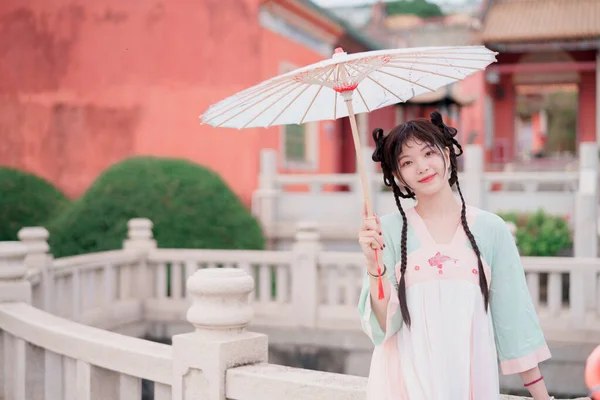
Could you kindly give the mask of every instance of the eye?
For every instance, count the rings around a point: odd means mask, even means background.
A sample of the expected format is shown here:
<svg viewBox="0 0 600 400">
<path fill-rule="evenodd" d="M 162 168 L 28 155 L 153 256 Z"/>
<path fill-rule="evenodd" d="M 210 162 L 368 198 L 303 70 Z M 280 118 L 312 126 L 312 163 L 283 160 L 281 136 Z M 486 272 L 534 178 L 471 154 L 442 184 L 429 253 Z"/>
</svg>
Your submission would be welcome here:
<svg viewBox="0 0 600 400">
<path fill-rule="evenodd" d="M 406 161 L 402 163 L 401 166 L 402 167 L 404 167 L 409 165 L 413 162 L 409 161 Z"/>
<path fill-rule="evenodd" d="M 436 152 L 432 150 L 428 150 L 425 155 L 427 157 L 432 156 L 430 155 L 435 155 L 436 153 Z"/>
</svg>

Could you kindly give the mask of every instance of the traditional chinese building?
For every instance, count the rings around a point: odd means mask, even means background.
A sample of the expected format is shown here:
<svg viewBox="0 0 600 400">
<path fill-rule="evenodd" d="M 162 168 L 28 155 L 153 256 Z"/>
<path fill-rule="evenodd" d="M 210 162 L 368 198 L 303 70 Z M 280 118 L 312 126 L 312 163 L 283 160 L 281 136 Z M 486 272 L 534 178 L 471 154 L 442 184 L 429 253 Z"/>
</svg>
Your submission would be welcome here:
<svg viewBox="0 0 600 400">
<path fill-rule="evenodd" d="M 577 124 L 576 143 L 600 141 L 600 125 L 598 121 L 600 114 L 600 1 L 594 0 L 490 0 L 484 10 L 481 40 L 487 47 L 499 52 L 497 63 L 489 67 L 486 74 L 485 97 L 485 147 L 488 160 L 494 162 L 512 161 L 516 158 L 518 150 L 518 137 L 516 130 L 519 121 L 516 100 L 519 94 L 541 92 L 550 88 L 560 86 L 577 91 Z M 534 121 L 534 141 L 544 141 L 540 122 Z"/>
</svg>

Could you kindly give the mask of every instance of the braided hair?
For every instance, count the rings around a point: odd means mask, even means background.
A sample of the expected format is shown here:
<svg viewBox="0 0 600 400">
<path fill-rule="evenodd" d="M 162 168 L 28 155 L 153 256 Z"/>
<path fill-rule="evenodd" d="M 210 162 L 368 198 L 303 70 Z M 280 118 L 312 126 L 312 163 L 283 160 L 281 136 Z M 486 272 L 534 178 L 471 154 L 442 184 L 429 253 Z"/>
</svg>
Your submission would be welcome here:
<svg viewBox="0 0 600 400">
<path fill-rule="evenodd" d="M 411 137 L 437 148 L 443 154 L 443 149 L 449 148 L 450 172 L 448 182 L 450 186 L 456 185 L 462 203 L 461 214 L 461 223 L 472 248 L 477 256 L 479 281 L 480 289 L 483 296 L 486 312 L 488 308 L 489 294 L 487 280 L 483 267 L 480 250 L 468 225 L 467 221 L 465 201 L 458 181 L 457 168 L 457 157 L 463 154 L 462 148 L 455 138 L 457 132 L 455 128 L 445 125 L 439 112 L 435 111 L 430 114 L 430 120 L 422 118 L 407 122 L 396 127 L 385 137 L 382 129 L 374 129 L 373 136 L 376 147 L 371 159 L 381 164 L 384 184 L 392 189 L 396 203 L 403 220 L 401 236 L 401 258 L 400 279 L 398 283 L 398 297 L 403 319 L 406 325 L 410 327 L 411 321 L 407 303 L 405 276 L 407 265 L 407 217 L 399 199 L 415 199 L 415 193 L 406 185 L 402 182 L 398 183 L 396 177 L 401 178 L 398 160 L 404 143 Z"/>
</svg>

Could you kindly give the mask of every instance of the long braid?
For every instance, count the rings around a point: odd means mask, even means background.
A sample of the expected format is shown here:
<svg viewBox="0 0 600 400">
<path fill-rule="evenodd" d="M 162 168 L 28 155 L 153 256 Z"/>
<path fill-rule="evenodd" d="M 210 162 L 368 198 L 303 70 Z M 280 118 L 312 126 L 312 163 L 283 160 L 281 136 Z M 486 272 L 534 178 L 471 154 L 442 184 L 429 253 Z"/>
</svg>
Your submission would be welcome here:
<svg viewBox="0 0 600 400">
<path fill-rule="evenodd" d="M 478 265 L 479 283 L 481 292 L 484 298 L 485 308 L 486 312 L 488 310 L 489 298 L 489 291 L 486 277 L 481 258 L 481 254 L 475 239 L 468 225 L 466 215 L 466 207 L 465 202 L 458 180 L 456 182 L 456 186 L 460 196 L 462 203 L 461 220 L 463 228 L 468 238 L 473 249 L 477 256 L 478 261 Z"/>
<path fill-rule="evenodd" d="M 481 254 L 475 239 L 468 225 L 466 213 L 466 204 L 459 184 L 457 172 L 457 156 L 462 155 L 463 151 L 461 146 L 454 137 L 456 130 L 445 125 L 442 121 L 440 115 L 439 122 L 432 112 L 432 122 L 440 127 L 448 143 L 448 147 L 450 151 L 451 174 L 449 180 L 450 187 L 455 183 L 462 202 L 461 213 L 461 224 L 477 257 L 478 263 L 478 270 L 480 290 L 484 299 L 485 309 L 487 312 L 489 301 L 489 291 L 486 277 L 481 257 Z M 455 146 L 459 151 L 458 155 L 455 151 Z"/>
<path fill-rule="evenodd" d="M 406 325 L 410 328 L 411 322 L 410 314 L 407 303 L 406 290 L 405 273 L 407 266 L 407 218 L 400 201 L 400 198 L 403 197 L 400 189 L 396 183 L 392 180 L 392 187 L 397 206 L 402 216 L 403 221 L 401 237 L 401 261 L 400 278 L 398 288 L 398 298 L 401 310 L 402 317 Z"/>
<path fill-rule="evenodd" d="M 406 214 L 399 199 L 404 198 L 415 198 L 415 194 L 407 187 L 405 187 L 406 193 L 403 193 L 395 180 L 393 169 L 385 160 L 383 156 L 383 149 L 385 145 L 385 138 L 381 129 L 375 129 L 373 132 L 373 137 L 376 144 L 376 149 L 372 157 L 374 161 L 381 163 L 384 183 L 387 186 L 392 188 L 397 207 L 403 219 L 403 223 L 401 237 L 401 260 L 400 279 L 398 283 L 398 298 L 403 320 L 409 328 L 411 324 L 411 320 L 407 302 L 405 273 L 407 266 L 407 236 L 408 224 Z"/>
</svg>

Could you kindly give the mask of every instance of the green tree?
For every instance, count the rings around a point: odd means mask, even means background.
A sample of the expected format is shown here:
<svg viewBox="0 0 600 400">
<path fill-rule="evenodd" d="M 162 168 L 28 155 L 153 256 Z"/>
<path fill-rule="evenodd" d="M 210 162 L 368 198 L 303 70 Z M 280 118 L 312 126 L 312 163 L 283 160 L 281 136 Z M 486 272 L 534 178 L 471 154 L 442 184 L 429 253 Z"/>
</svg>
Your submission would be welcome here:
<svg viewBox="0 0 600 400">
<path fill-rule="evenodd" d="M 548 95 L 544 105 L 548 115 L 547 150 L 551 152 L 560 151 L 568 151 L 572 153 L 576 153 L 576 137 L 578 118 L 577 119 L 578 98 L 578 94 L 570 92 L 562 92 L 558 91 Z M 584 121 L 580 122 L 584 124 L 588 122 Z"/>
<path fill-rule="evenodd" d="M 208 169 L 185 160 L 149 157 L 134 157 L 108 168 L 84 195 L 49 225 L 51 252 L 57 257 L 109 250 L 121 248 L 127 229 L 127 222 L 133 218 L 148 218 L 154 222 L 153 232 L 159 246 L 165 248 L 252 249 L 264 249 L 264 239 L 259 224 L 219 176 Z"/>
<path fill-rule="evenodd" d="M 11 168 L 0 168 L 0 241 L 11 241 L 18 240 L 17 233 L 21 228 L 31 226 L 43 226 L 49 220 L 65 209 L 69 204 L 68 199 L 56 188 L 52 184 L 37 176 Z"/>
<path fill-rule="evenodd" d="M 426 0 L 397 0 L 386 3 L 386 10 L 388 15 L 405 14 L 409 14 L 416 15 L 423 18 L 444 16 L 444 14 L 439 6 Z"/>
<path fill-rule="evenodd" d="M 522 256 L 543 256 L 547 257 L 556 256 L 562 251 L 572 246 L 572 234 L 565 218 L 548 214 L 541 209 L 534 213 L 499 213 L 498 215 L 506 221 L 512 222 L 516 225 L 517 229 L 516 235 L 517 245 Z"/>
</svg>

